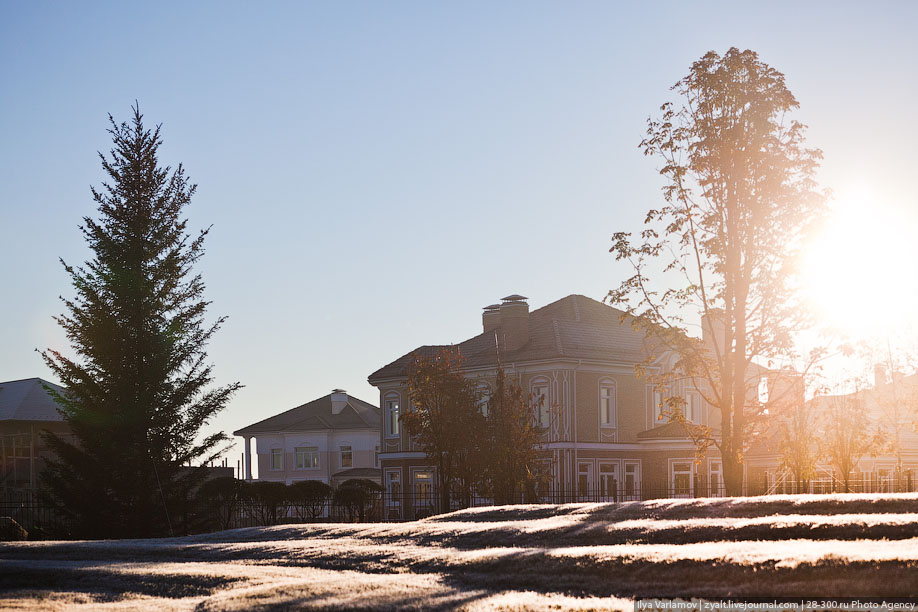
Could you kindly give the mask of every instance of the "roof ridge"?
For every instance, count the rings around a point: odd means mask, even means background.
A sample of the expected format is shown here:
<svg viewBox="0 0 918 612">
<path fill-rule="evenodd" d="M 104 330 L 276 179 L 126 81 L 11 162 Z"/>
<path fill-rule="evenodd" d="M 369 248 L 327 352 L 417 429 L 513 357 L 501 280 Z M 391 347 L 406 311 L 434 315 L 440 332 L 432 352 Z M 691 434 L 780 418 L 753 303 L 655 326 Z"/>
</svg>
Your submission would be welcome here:
<svg viewBox="0 0 918 612">
<path fill-rule="evenodd" d="M 554 333 L 557 349 L 560 355 L 564 357 L 564 351 L 561 338 L 560 327 L 559 322 L 557 318 L 553 318 L 552 321 L 553 323 Z"/>
<path fill-rule="evenodd" d="M 21 379 L 0 382 L 0 386 L 1 388 L 3 385 L 24 382 L 34 380 L 49 384 L 54 386 L 61 387 L 61 385 L 46 380 L 40 377 L 29 377 Z"/>
</svg>

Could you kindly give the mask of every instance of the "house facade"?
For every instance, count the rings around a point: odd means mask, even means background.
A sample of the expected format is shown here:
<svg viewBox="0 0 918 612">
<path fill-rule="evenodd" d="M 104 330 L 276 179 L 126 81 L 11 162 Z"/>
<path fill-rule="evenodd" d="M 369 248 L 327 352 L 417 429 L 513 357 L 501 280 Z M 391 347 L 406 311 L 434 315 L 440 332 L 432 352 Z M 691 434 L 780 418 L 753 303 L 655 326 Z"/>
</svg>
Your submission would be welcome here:
<svg viewBox="0 0 918 612">
<path fill-rule="evenodd" d="M 901 492 L 918 490 L 918 374 L 907 376 L 897 372 L 888 372 L 884 366 L 876 365 L 872 385 L 866 384 L 856 391 L 840 395 L 823 395 L 812 398 L 805 404 L 812 430 L 812 444 L 821 450 L 812 476 L 799 487 L 791 471 L 781 466 L 781 441 L 779 428 L 774 428 L 770 435 L 753 446 L 746 460 L 748 481 L 770 493 L 794 493 L 798 492 L 821 493 L 844 491 L 846 479 L 828 458 L 826 452 L 833 443 L 832 422 L 840 411 L 855 411 L 860 414 L 848 423 L 846 427 L 860 429 L 861 442 L 851 443 L 859 436 L 849 428 L 846 444 L 850 449 L 870 441 L 852 454 L 855 462 L 847 477 L 850 492 Z"/>
<path fill-rule="evenodd" d="M 64 436 L 70 436 L 70 430 L 57 409 L 57 405 L 46 389 L 64 392 L 62 387 L 36 377 L 14 381 L 0 382 L 0 487 L 4 490 L 35 490 L 41 488 L 41 473 L 44 468 L 45 460 L 51 453 L 41 435 L 44 430 Z"/>
<path fill-rule="evenodd" d="M 319 480 L 334 487 L 351 478 L 367 478 L 380 483 L 379 457 L 380 431 L 380 408 L 349 395 L 344 390 L 336 389 L 330 394 L 238 430 L 233 434 L 244 439 L 245 480 L 253 480 L 253 461 L 257 468 L 257 480 L 290 483 L 302 480 Z M 253 438 L 255 442 L 255 457 L 251 456 Z"/>
<path fill-rule="evenodd" d="M 482 333 L 457 345 L 421 346 L 369 375 L 369 383 L 379 389 L 382 420 L 379 443 L 383 484 L 390 499 L 428 497 L 436 481 L 434 471 L 398 419 L 408 405 L 407 370 L 415 354 L 435 355 L 445 348 L 456 348 L 462 353 L 464 374 L 476 381 L 484 395 L 493 387 L 499 359 L 508 377 L 520 385 L 524 393 L 543 398 L 539 412 L 533 416 L 546 430 L 542 443 L 550 458 L 551 486 L 547 496 L 552 501 L 645 499 L 651 497 L 688 497 L 723 494 L 722 468 L 718 452 L 712 451 L 698 463 L 694 445 L 682 426 L 663 417 L 664 395 L 645 379 L 636 376 L 635 365 L 646 361 L 649 348 L 644 334 L 621 322 L 624 312 L 581 295 L 571 295 L 531 312 L 525 297 L 514 294 L 483 310 Z M 675 383 L 666 393 L 683 397 L 687 419 L 716 429 L 720 422 L 720 412 L 703 400 L 702 394 L 687 383 Z M 675 356 L 662 353 L 649 366 L 647 372 L 659 374 L 675 367 Z M 392 508 L 390 514 L 407 511 L 401 508 Z"/>
</svg>

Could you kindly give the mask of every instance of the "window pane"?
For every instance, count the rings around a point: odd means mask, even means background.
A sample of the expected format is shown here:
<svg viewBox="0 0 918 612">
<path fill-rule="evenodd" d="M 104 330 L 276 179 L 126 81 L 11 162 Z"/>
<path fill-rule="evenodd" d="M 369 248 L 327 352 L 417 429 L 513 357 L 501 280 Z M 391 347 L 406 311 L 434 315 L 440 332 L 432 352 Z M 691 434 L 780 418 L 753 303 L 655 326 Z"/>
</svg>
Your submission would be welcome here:
<svg viewBox="0 0 918 612">
<path fill-rule="evenodd" d="M 614 424 L 615 419 L 614 406 L 614 387 L 607 385 L 600 388 L 600 411 L 602 424 Z"/>
<path fill-rule="evenodd" d="M 537 407 L 537 419 L 539 424 L 543 427 L 548 427 L 550 424 L 550 408 L 548 394 L 548 387 L 544 385 L 534 387 L 533 391 L 534 397 Z"/>
<path fill-rule="evenodd" d="M 390 400 L 386 402 L 387 416 L 387 423 L 388 435 L 393 436 L 399 435 L 400 430 L 399 429 L 400 424 L 399 421 L 400 408 L 398 400 Z"/>
</svg>

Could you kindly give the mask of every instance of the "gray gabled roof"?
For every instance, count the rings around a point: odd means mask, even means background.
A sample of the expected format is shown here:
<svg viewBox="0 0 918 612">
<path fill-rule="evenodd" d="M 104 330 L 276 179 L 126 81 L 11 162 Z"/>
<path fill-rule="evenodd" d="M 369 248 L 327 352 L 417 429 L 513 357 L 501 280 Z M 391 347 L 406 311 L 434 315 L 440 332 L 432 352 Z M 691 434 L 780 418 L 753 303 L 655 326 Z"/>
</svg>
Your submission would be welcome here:
<svg viewBox="0 0 918 612">
<path fill-rule="evenodd" d="M 380 426 L 380 411 L 378 407 L 347 394 L 347 405 L 337 414 L 332 414 L 332 403 L 330 394 L 238 430 L 233 433 L 240 436 L 274 432 L 318 431 L 333 429 L 349 430 L 354 429 L 371 429 L 378 430 Z"/>
<path fill-rule="evenodd" d="M 64 421 L 57 409 L 59 407 L 45 389 L 44 385 L 51 388 L 60 393 L 65 392 L 64 388 L 36 377 L 25 379 L 0 383 L 0 421 Z"/>
<path fill-rule="evenodd" d="M 531 312 L 529 316 L 530 341 L 516 351 L 501 351 L 501 360 L 503 364 L 563 358 L 635 362 L 641 361 L 648 355 L 644 333 L 634 330 L 627 320 L 622 323 L 623 311 L 581 295 L 570 295 Z M 497 366 L 497 353 L 494 332 L 480 334 L 456 345 L 463 357 L 466 368 Z M 381 368 L 369 376 L 369 382 L 405 376 L 416 352 L 424 356 L 436 355 L 449 345 L 430 345 L 420 347 Z"/>
</svg>

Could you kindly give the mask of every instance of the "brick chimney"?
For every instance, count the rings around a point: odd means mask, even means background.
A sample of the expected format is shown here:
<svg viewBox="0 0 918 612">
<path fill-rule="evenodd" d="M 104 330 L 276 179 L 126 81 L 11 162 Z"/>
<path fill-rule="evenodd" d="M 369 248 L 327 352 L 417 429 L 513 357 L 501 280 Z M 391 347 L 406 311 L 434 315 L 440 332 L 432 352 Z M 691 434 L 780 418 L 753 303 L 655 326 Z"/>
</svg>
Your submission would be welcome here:
<svg viewBox="0 0 918 612">
<path fill-rule="evenodd" d="M 343 389 L 334 389 L 331 394 L 332 414 L 339 414 L 348 403 L 348 397 L 346 393 Z"/>
<path fill-rule="evenodd" d="M 483 327 L 483 332 L 490 332 L 499 328 L 501 319 L 500 314 L 500 304 L 493 304 L 485 307 L 482 315 Z"/>
<path fill-rule="evenodd" d="M 527 344 L 530 338 L 529 319 L 529 308 L 526 297 L 516 294 L 502 298 L 499 310 L 501 337 L 502 341 L 501 345 L 504 350 L 513 351 L 520 349 Z"/>
</svg>

